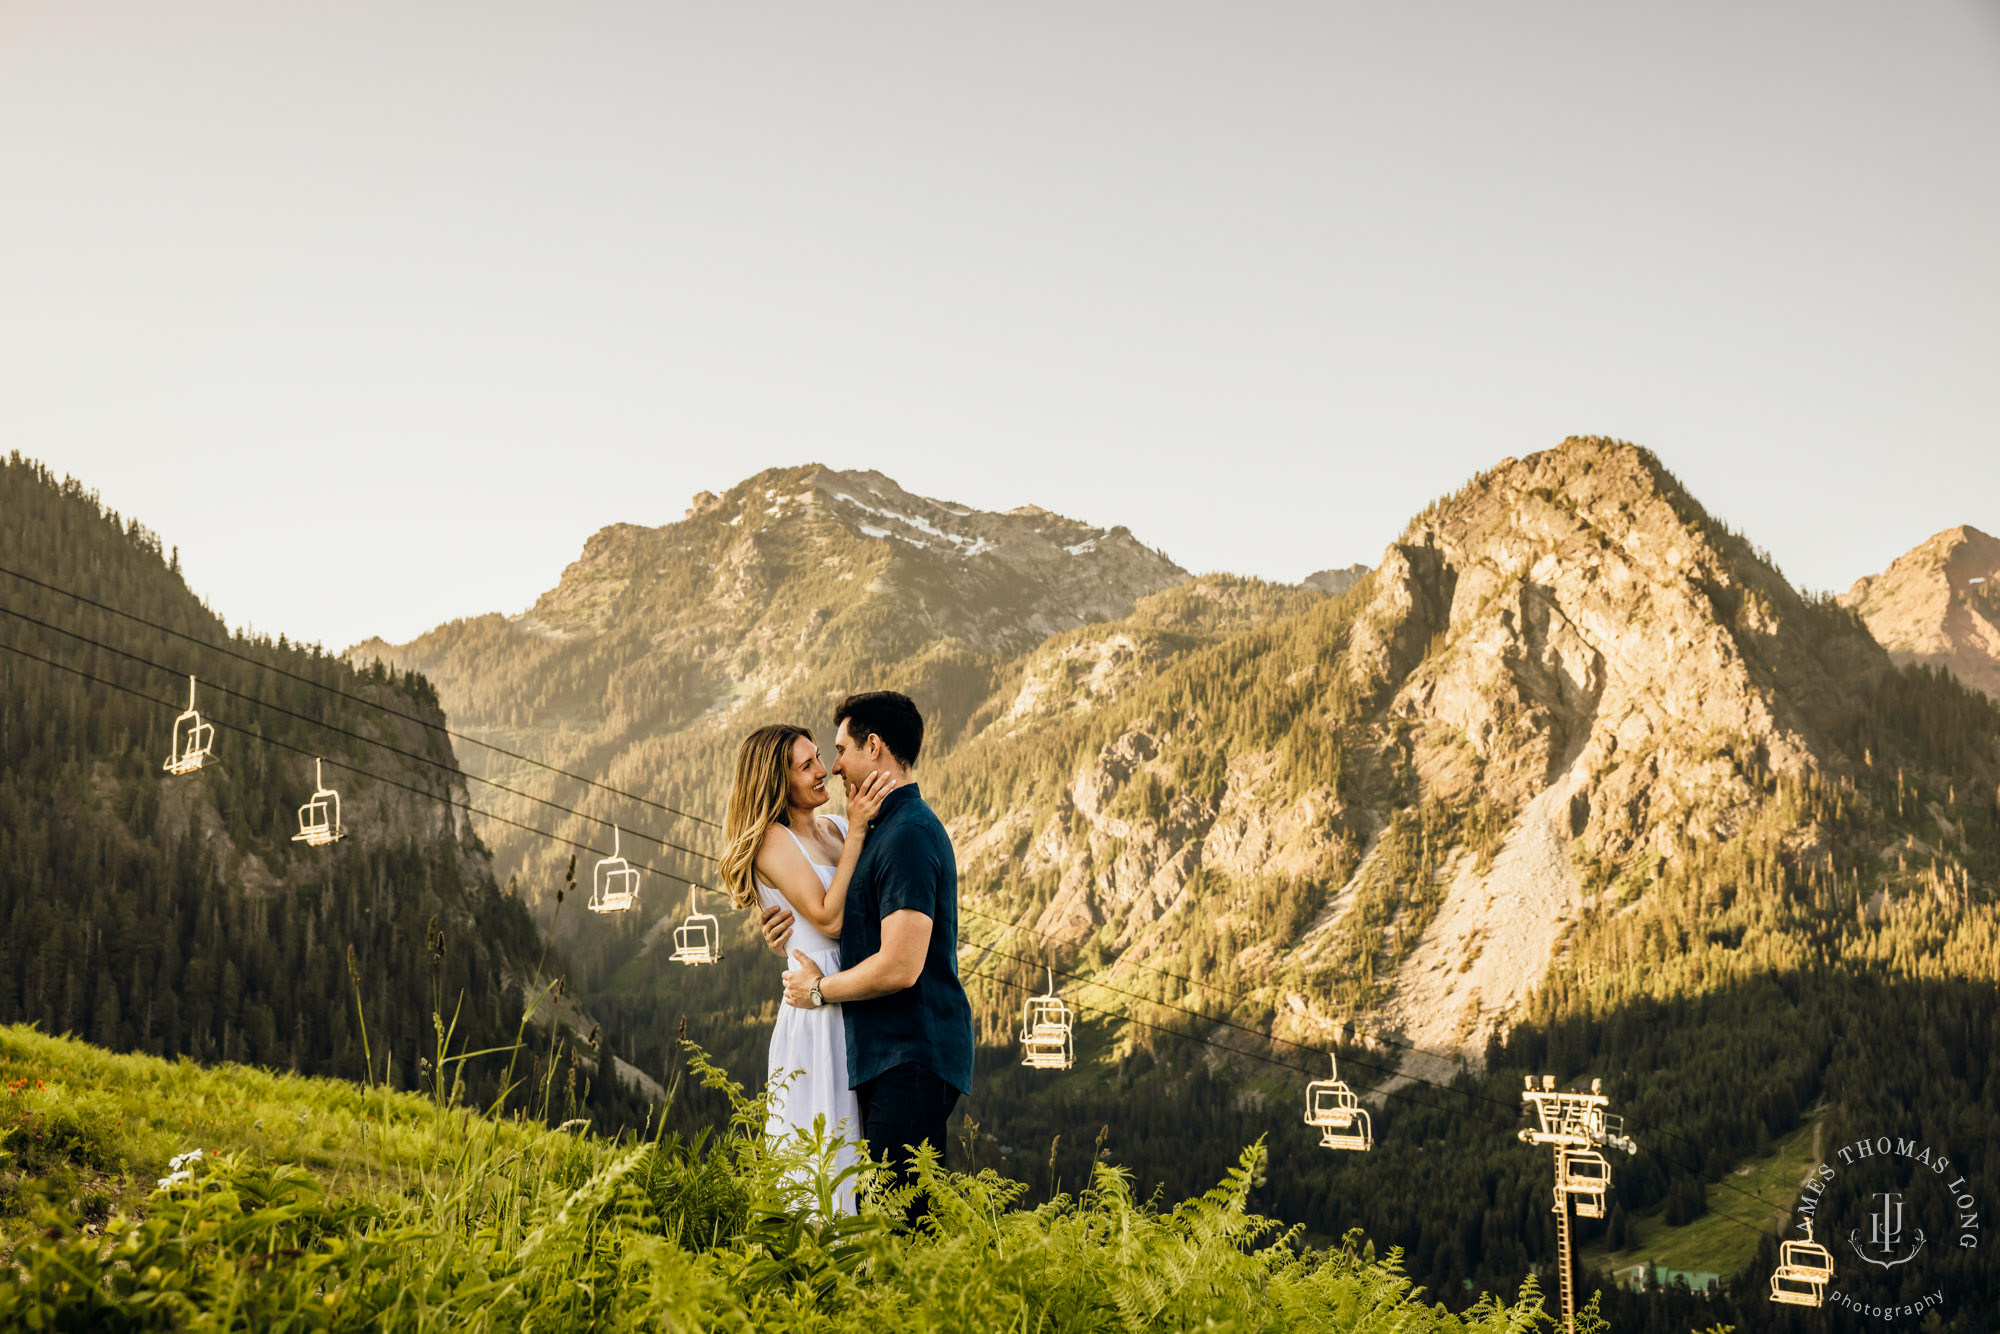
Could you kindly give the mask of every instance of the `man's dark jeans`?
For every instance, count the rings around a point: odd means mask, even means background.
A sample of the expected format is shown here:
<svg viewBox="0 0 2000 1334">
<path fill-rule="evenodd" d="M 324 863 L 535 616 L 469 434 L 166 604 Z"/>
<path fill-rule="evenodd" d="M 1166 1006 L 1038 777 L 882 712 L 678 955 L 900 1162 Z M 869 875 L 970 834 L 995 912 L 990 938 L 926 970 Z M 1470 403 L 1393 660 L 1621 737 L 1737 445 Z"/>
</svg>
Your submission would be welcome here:
<svg viewBox="0 0 2000 1334">
<path fill-rule="evenodd" d="M 961 1094 L 930 1069 L 914 1062 L 895 1066 L 854 1088 L 871 1154 L 888 1157 L 893 1169 L 892 1184 L 902 1185 L 912 1181 L 913 1147 L 927 1141 L 936 1149 L 941 1165 L 945 1159 L 949 1118 Z M 928 1203 L 920 1196 L 912 1203 L 908 1217 L 911 1224 L 928 1214 Z"/>
</svg>

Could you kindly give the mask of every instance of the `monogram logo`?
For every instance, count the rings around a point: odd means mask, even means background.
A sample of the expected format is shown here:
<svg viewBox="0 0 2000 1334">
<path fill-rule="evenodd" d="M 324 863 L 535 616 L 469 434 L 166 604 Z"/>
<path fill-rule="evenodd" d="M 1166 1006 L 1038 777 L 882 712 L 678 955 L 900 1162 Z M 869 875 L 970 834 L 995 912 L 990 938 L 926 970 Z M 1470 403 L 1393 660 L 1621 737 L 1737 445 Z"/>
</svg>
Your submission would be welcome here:
<svg viewBox="0 0 2000 1334">
<path fill-rule="evenodd" d="M 1796 1207 L 1804 1228 L 1816 1218 L 1832 1236 L 1845 1235 L 1851 1259 L 1842 1257 L 1825 1293 L 1825 1304 L 1870 1321 L 1907 1322 L 1911 1328 L 1948 1302 L 1948 1291 L 1941 1285 L 1931 1287 L 1930 1270 L 1957 1264 L 1933 1254 L 1907 1270 L 1933 1240 L 1962 1254 L 1978 1250 L 1983 1233 L 1981 1208 L 1965 1171 L 1919 1137 L 1877 1135 L 1841 1145 L 1810 1174 Z M 1928 1289 L 1911 1296 L 1916 1284 Z"/>
<path fill-rule="evenodd" d="M 1921 1251 L 1927 1240 L 1920 1227 L 1914 1233 L 1915 1243 L 1907 1252 L 1896 1254 L 1901 1246 L 1904 1232 L 1904 1197 L 1901 1191 L 1881 1191 L 1872 1195 L 1873 1206 L 1869 1215 L 1869 1238 L 1865 1246 L 1860 1240 L 1860 1228 L 1853 1229 L 1849 1236 L 1850 1245 L 1857 1256 L 1866 1262 L 1886 1269 L 1906 1264 Z"/>
</svg>

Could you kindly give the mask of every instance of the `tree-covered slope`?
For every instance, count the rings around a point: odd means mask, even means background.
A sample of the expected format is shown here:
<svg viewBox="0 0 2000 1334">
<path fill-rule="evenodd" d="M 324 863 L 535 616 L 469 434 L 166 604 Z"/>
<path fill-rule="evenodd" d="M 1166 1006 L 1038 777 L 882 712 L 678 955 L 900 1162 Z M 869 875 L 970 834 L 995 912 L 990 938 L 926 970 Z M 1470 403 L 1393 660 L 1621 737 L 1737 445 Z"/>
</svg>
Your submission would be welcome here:
<svg viewBox="0 0 2000 1334">
<path fill-rule="evenodd" d="M 931 776 L 960 844 L 973 904 L 1021 923 L 1047 946 L 1144 983 L 1143 959 L 1256 997 L 1280 1035 L 1323 1042 L 1355 1019 L 1382 1036 L 1477 1055 L 1556 965 L 1631 971 L 1615 941 L 1657 912 L 1680 919 L 1671 888 L 1689 878 L 1710 886 L 1710 912 L 1741 911 L 1747 948 L 1790 957 L 1877 894 L 1943 893 L 1968 906 L 1986 903 L 2000 877 L 1994 796 L 2000 765 L 1994 710 L 1948 678 L 1898 671 L 1851 612 L 1797 592 L 1744 541 L 1716 524 L 1647 453 L 1625 444 L 1577 439 L 1486 474 L 1418 518 L 1361 584 L 1138 674 L 1104 707 L 1021 712 L 1019 698 L 985 707 L 1002 719 L 942 758 Z M 1114 624 L 1075 633 L 1100 649 L 1132 633 Z M 1099 651 L 1071 642 L 1060 657 Z"/>
<path fill-rule="evenodd" d="M 354 669 L 316 649 L 234 634 L 189 591 L 153 533 L 104 509 L 91 492 L 15 455 L 0 465 L 0 566 L 178 632 L 164 633 L 18 578 L 0 580 L 0 824 L 0 1019 L 81 1035 L 107 1047 L 359 1077 L 365 1068 L 357 991 L 376 1074 L 407 1086 L 432 1038 L 432 1008 L 441 995 L 447 1014 L 463 998 L 460 1035 L 496 1041 L 514 1033 L 542 949 L 526 909 L 495 886 L 487 854 L 465 821 L 463 786 L 433 693 L 421 678 Z M 213 757 L 192 774 L 164 774 L 172 725 L 189 689 L 185 672 L 199 675 L 201 713 L 216 726 Z M 323 756 L 350 836 L 328 848 L 297 843 L 298 807 L 314 793 L 314 756 Z"/>
</svg>

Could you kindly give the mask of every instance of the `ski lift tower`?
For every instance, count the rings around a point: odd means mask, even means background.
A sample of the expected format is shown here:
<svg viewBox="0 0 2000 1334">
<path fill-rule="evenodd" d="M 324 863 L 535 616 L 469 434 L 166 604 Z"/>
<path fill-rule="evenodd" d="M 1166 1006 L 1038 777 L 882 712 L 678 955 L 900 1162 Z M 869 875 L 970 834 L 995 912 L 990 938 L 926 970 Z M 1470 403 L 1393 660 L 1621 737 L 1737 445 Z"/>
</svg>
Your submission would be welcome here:
<svg viewBox="0 0 2000 1334">
<path fill-rule="evenodd" d="M 1552 1146 L 1555 1154 L 1554 1210 L 1557 1220 L 1563 1329 L 1573 1334 L 1575 1308 L 1573 1238 L 1570 1222 L 1570 1196 L 1578 1196 L 1578 1214 L 1587 1217 L 1603 1217 L 1610 1180 L 1609 1165 L 1601 1151 L 1608 1147 L 1636 1154 L 1636 1145 L 1623 1132 L 1622 1118 L 1607 1113 L 1608 1097 L 1602 1094 L 1600 1079 L 1592 1079 L 1589 1093 L 1557 1092 L 1555 1076 L 1543 1075 L 1538 1089 L 1534 1076 L 1526 1076 L 1522 1102 L 1537 1114 L 1538 1125 L 1518 1131 L 1524 1143 Z"/>
</svg>

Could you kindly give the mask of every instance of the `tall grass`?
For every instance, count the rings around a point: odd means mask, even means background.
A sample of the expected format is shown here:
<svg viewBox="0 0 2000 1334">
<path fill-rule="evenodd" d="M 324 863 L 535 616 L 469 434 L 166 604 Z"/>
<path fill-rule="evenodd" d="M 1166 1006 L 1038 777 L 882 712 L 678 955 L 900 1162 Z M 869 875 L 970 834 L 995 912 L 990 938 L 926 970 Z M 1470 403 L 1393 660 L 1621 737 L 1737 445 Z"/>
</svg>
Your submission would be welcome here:
<svg viewBox="0 0 2000 1334">
<path fill-rule="evenodd" d="M 690 1067 L 729 1100 L 728 1121 L 688 1139 L 655 1131 L 616 1137 L 453 1105 L 452 1098 L 124 1056 L 17 1029 L 0 1031 L 0 1074 L 65 1065 L 65 1078 L 36 1095 L 94 1108 L 99 1123 L 71 1129 L 93 1164 L 119 1160 L 142 1181 L 108 1216 L 85 1216 L 78 1174 L 101 1169 L 79 1161 L 10 1173 L 18 1222 L 10 1261 L 0 1265 L 0 1327 L 45 1330 L 522 1330 L 1105 1331 L 1529 1331 L 1550 1327 L 1531 1279 L 1512 1304 L 1489 1298 L 1460 1316 L 1424 1302 L 1390 1256 L 1378 1261 L 1357 1234 L 1320 1253 L 1250 1207 L 1266 1158 L 1254 1145 L 1215 1189 L 1171 1208 L 1135 1198 L 1125 1172 L 1101 1163 L 1084 1189 L 1031 1209 L 1020 1206 L 1026 1188 L 991 1171 L 952 1173 L 926 1153 L 909 1188 L 882 1188 L 874 1163 L 841 1169 L 825 1132 L 774 1145 L 763 1137 L 765 1098 L 748 1096 L 690 1044 Z M 222 1087 L 241 1090 L 246 1107 L 229 1104 L 231 1133 L 280 1125 L 285 1138 L 207 1154 L 183 1183 L 150 1190 L 176 1125 L 192 1125 Z M 304 1167 L 322 1124 L 346 1141 L 337 1169 Z M 903 1205 L 915 1190 L 929 1197 L 930 1219 L 908 1228 Z M 847 1183 L 863 1188 L 859 1214 L 837 1214 L 834 1198 Z M 561 1096 L 552 1072 L 543 1095 Z"/>
</svg>

